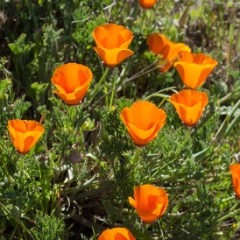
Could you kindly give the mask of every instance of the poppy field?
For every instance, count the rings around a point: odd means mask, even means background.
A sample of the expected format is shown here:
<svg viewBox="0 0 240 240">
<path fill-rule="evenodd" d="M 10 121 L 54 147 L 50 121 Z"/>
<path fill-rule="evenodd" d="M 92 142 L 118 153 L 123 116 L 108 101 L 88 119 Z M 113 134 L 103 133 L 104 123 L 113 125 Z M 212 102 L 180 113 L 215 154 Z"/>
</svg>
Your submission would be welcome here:
<svg viewBox="0 0 240 240">
<path fill-rule="evenodd" d="M 0 2 L 0 48 L 0 110 L 1 123 L 0 154 L 0 240 L 28 239 L 45 240 L 189 240 L 235 240 L 240 239 L 240 56 L 240 4 L 236 1 L 202 0 L 198 1 L 172 0 L 106 0 L 102 1 L 84 0 L 33 0 L 5 1 Z"/>
</svg>

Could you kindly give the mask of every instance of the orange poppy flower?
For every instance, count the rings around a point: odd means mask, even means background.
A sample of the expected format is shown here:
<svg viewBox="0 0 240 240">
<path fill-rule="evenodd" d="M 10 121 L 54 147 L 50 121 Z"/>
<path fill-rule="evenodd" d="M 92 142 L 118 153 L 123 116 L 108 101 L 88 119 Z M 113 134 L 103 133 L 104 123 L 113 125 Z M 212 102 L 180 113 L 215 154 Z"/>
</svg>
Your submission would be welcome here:
<svg viewBox="0 0 240 240">
<path fill-rule="evenodd" d="M 155 138 L 160 130 L 166 122 L 166 115 L 165 111 L 156 107 L 153 103 L 146 101 L 140 101 L 134 103 L 130 108 L 126 107 L 121 111 L 120 116 L 123 122 L 126 126 L 129 134 L 135 144 L 136 145 L 142 147 L 146 145 L 150 141 Z"/>
<path fill-rule="evenodd" d="M 153 33 L 147 37 L 147 42 L 150 50 L 154 53 L 158 55 L 162 55 L 161 60 L 165 60 L 167 62 L 174 59 L 179 56 L 180 56 L 180 53 L 178 52 L 182 51 L 191 52 L 191 49 L 186 45 L 182 43 L 177 43 L 169 41 L 164 35 Z M 171 62 L 167 64 L 159 69 L 161 72 L 165 72 L 169 70 L 169 69 L 173 64 L 175 62 Z"/>
<path fill-rule="evenodd" d="M 205 106 L 207 105 L 208 101 L 208 95 L 204 92 L 200 92 L 193 90 L 182 90 L 177 94 L 173 94 L 169 99 L 169 100 L 174 106 L 180 118 L 185 125 L 193 127 L 197 122 L 200 118 L 203 112 Z"/>
<path fill-rule="evenodd" d="M 22 120 L 14 119 L 8 121 L 8 127 L 7 127 L 11 137 L 13 144 L 18 152 L 22 154 L 27 154 L 30 150 L 36 143 L 42 135 L 44 131 L 44 127 L 39 123 L 36 121 L 32 120 L 26 121 L 28 120 Z"/>
<path fill-rule="evenodd" d="M 123 26 L 111 23 L 109 24 L 105 24 L 95 28 L 92 34 L 97 47 L 94 47 L 94 49 L 107 67 L 114 67 L 130 56 L 133 55 L 134 52 L 128 49 L 128 47 L 130 44 L 133 38 L 133 36 L 132 32 L 127 29 Z"/>
<path fill-rule="evenodd" d="M 166 45 L 169 41 L 166 36 L 161 34 L 155 33 L 152 34 L 147 36 L 147 41 L 149 48 L 153 53 L 157 55 L 157 54 L 161 54 L 161 52 Z"/>
<path fill-rule="evenodd" d="M 179 56 L 180 56 L 180 53 L 178 52 L 182 51 L 191 52 L 191 49 L 186 45 L 182 43 L 168 42 L 161 52 L 162 58 L 162 60 L 165 60 L 167 62 L 174 59 Z M 167 64 L 159 69 L 161 72 L 165 72 L 169 70 L 170 68 L 174 63 L 174 61 L 172 61 Z"/>
<path fill-rule="evenodd" d="M 98 240 L 136 240 L 136 239 L 128 229 L 124 228 L 113 228 L 111 229 L 107 229 L 102 232 L 98 238 Z"/>
<path fill-rule="evenodd" d="M 230 165 L 230 169 L 232 177 L 232 181 L 234 190 L 235 191 L 235 195 L 239 200 L 240 198 L 240 164 L 237 163 L 235 164 Z"/>
<path fill-rule="evenodd" d="M 92 79 L 92 74 L 91 70 L 87 67 L 83 65 L 75 63 L 68 63 L 56 68 L 51 79 L 52 82 L 58 90 L 59 91 L 52 91 L 55 93 L 65 102 L 70 105 L 76 105 L 80 103 L 80 102 L 86 94 L 87 91 L 90 83 Z"/>
<path fill-rule="evenodd" d="M 158 1 L 156 0 L 139 0 L 139 3 L 141 7 L 148 9 L 148 8 L 152 8 L 155 3 Z"/>
<path fill-rule="evenodd" d="M 136 210 L 138 215 L 142 220 L 145 223 L 151 223 L 163 215 L 167 207 L 168 203 L 168 195 L 167 195 L 165 190 L 161 188 L 152 185 L 147 184 L 145 185 L 138 186 L 134 188 L 134 200 L 132 197 L 128 197 L 129 202 Z"/>
<path fill-rule="evenodd" d="M 188 87 L 192 89 L 195 89 L 203 85 L 208 76 L 212 71 L 213 69 L 218 63 L 217 61 L 201 53 L 199 54 L 195 54 L 187 52 L 181 52 L 179 53 L 183 55 L 176 63 L 175 61 L 174 66 L 178 72 L 184 84 Z"/>
</svg>

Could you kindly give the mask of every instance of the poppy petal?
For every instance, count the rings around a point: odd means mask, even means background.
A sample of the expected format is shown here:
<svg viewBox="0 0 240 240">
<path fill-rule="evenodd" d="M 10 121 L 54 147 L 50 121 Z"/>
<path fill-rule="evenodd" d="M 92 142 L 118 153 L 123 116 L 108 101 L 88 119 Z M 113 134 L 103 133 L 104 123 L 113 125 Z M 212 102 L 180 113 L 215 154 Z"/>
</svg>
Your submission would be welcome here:
<svg viewBox="0 0 240 240">
<path fill-rule="evenodd" d="M 147 42 L 150 50 L 155 54 L 160 54 L 163 49 L 166 45 L 168 41 L 167 37 L 161 34 L 154 33 L 148 36 L 147 37 Z"/>
<path fill-rule="evenodd" d="M 108 66 L 113 67 L 117 65 L 123 61 L 130 56 L 134 54 L 131 50 L 118 48 L 114 49 L 108 49 L 104 48 L 94 47 L 94 49 L 100 57 L 104 63 Z"/>
<path fill-rule="evenodd" d="M 25 154 L 29 152 L 29 151 L 36 143 L 42 135 L 44 131 L 44 130 L 43 126 L 39 123 L 35 121 L 31 120 L 27 121 L 28 120 L 22 120 L 14 119 L 8 121 L 8 130 L 9 132 L 14 146 L 19 153 Z"/>
<path fill-rule="evenodd" d="M 180 118 L 184 124 L 190 126 L 194 126 L 200 118 L 203 112 L 205 106 L 207 105 L 208 101 L 208 97 L 206 93 L 193 90 L 182 90 L 177 94 L 173 94 L 169 99 L 169 100 L 174 106 Z"/>
</svg>

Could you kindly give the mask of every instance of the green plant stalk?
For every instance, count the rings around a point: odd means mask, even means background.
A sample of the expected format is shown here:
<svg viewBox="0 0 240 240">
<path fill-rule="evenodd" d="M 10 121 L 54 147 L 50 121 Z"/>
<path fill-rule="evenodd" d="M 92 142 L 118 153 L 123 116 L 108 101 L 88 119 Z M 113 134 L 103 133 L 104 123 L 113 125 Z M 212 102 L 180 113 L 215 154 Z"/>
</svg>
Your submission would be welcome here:
<svg viewBox="0 0 240 240">
<path fill-rule="evenodd" d="M 80 136 L 82 136 L 80 139 L 80 143 L 83 150 L 84 148 L 84 133 L 82 127 L 80 127 L 79 132 Z"/>
<path fill-rule="evenodd" d="M 51 1 L 47 1 L 47 6 L 48 12 L 50 16 L 50 20 L 53 21 L 54 19 L 52 13 L 53 12 L 52 9 L 52 2 Z"/>
<path fill-rule="evenodd" d="M 64 189 L 62 189 L 58 190 L 62 193 L 60 194 L 65 194 L 78 192 L 83 190 L 91 186 L 92 187 L 98 185 L 98 182 L 93 184 L 94 179 L 95 181 L 96 175 L 95 175 L 90 179 L 86 181 L 86 182 L 81 185 L 77 187 L 68 188 Z"/>
<path fill-rule="evenodd" d="M 162 218 L 158 218 L 160 219 L 157 219 L 158 224 L 162 237 L 163 240 L 165 240 L 164 234 L 162 229 L 161 222 L 162 220 L 163 222 Z"/>
<path fill-rule="evenodd" d="M 112 109 L 113 101 L 115 93 L 115 91 L 112 91 L 111 95 L 110 100 L 109 106 L 110 110 Z M 113 89 L 115 89 L 116 85 L 116 80 L 117 82 L 116 78 L 117 77 L 114 78 Z"/>
<path fill-rule="evenodd" d="M 236 210 L 234 212 L 234 208 L 235 210 L 236 208 L 239 204 L 239 199 L 238 201 L 230 210 L 229 209 L 230 213 L 222 217 L 217 220 L 217 223 L 220 223 L 234 215 L 238 214 L 240 212 L 240 208 Z"/>
<path fill-rule="evenodd" d="M 229 117 L 233 117 L 232 116 L 237 109 L 239 108 L 240 104 L 240 99 L 235 105 L 232 110 L 229 114 Z"/>
<path fill-rule="evenodd" d="M 4 98 L 5 97 L 1 98 L 3 97 L 0 97 L 0 111 L 2 112 L 4 108 L 5 103 Z"/>
<path fill-rule="evenodd" d="M 53 199 L 51 199 L 52 195 L 51 183 L 52 177 L 52 168 L 53 168 L 51 159 L 46 162 L 39 162 L 38 167 L 39 181 L 41 184 L 42 192 L 38 201 L 43 212 L 47 214 L 50 200 L 51 200 L 51 209 L 53 209 L 53 204 L 54 206 L 55 202 Z M 46 167 L 43 165 L 48 162 L 48 166 Z M 45 167 L 45 169 L 43 168 Z"/>
<path fill-rule="evenodd" d="M 219 141 L 220 141 L 225 137 L 227 130 L 229 127 L 229 123 L 230 119 L 234 113 L 238 108 L 240 105 L 240 99 L 235 105 L 232 110 L 226 117 L 215 136 L 215 138 Z M 233 127 L 233 126 L 234 125 L 230 126 Z"/>
<path fill-rule="evenodd" d="M 33 8 L 32 1 L 30 0 L 28 0 L 29 7 L 30 9 L 31 15 L 33 19 L 35 30 L 38 30 L 38 26 L 36 16 Z"/>
<path fill-rule="evenodd" d="M 20 174 L 21 178 L 20 176 L 20 185 L 24 184 L 23 183 L 22 181 L 23 177 L 22 177 L 24 174 L 24 155 L 21 155 L 18 163 Z"/>
<path fill-rule="evenodd" d="M 143 12 L 143 18 L 142 16 L 141 22 L 140 33 L 144 32 L 143 31 L 143 27 L 145 23 L 146 15 L 146 11 Z"/>
<path fill-rule="evenodd" d="M 133 157 L 133 163 L 135 166 L 138 162 L 139 158 L 141 154 L 141 149 L 138 147 L 137 147 Z"/>
<path fill-rule="evenodd" d="M 194 161 L 199 161 L 203 160 L 206 156 L 207 153 L 210 148 L 210 146 L 206 147 L 208 148 L 203 149 L 203 150 L 198 152 L 194 154 L 192 154 L 192 159 L 196 160 Z"/>
<path fill-rule="evenodd" d="M 110 69 L 110 68 L 107 67 L 105 70 L 105 71 L 102 76 L 101 78 L 95 87 L 95 89 L 93 91 L 92 95 L 92 99 L 89 101 L 91 102 L 97 93 L 100 87 L 104 81 Z"/>
<path fill-rule="evenodd" d="M 229 93 L 222 98 L 218 100 L 218 105 L 220 105 L 229 100 L 229 98 L 230 100 L 233 95 L 233 93 L 231 92 Z"/>
<path fill-rule="evenodd" d="M 91 107 L 91 109 L 95 107 L 98 102 L 104 98 L 105 98 L 105 96 L 111 93 L 111 92 L 116 90 L 123 85 L 139 77 L 151 72 L 160 68 L 160 67 L 164 67 L 167 64 L 171 62 L 175 61 L 181 57 L 181 55 L 177 57 L 172 60 L 169 61 L 160 66 L 155 67 L 151 69 L 150 69 L 149 68 L 156 64 L 156 63 L 160 61 L 158 60 L 156 61 L 141 71 L 129 78 L 117 86 L 115 89 L 113 88 L 105 95 L 103 96 L 94 103 Z M 94 97 L 89 101 L 88 105 L 90 104 Z M 95 91 L 94 89 L 94 93 L 95 95 Z M 149 69 L 150 70 L 146 70 L 148 69 Z"/>
<path fill-rule="evenodd" d="M 187 131 L 186 136 L 181 146 L 177 149 L 176 154 L 176 155 L 180 155 L 179 154 L 183 149 L 187 143 L 191 134 L 192 127 L 191 129 L 191 127 L 187 127 Z"/>
<path fill-rule="evenodd" d="M 67 142 L 66 136 L 66 134 L 63 139 L 60 140 L 62 140 L 61 143 L 62 147 L 61 145 L 61 151 L 58 158 L 58 162 L 59 164 L 58 165 L 60 169 L 63 164 L 63 158 L 65 150 L 65 145 L 66 147 L 68 140 Z M 70 137 L 69 135 L 68 138 Z"/>
<path fill-rule="evenodd" d="M 232 51 L 233 47 L 234 35 L 234 28 L 235 18 L 236 10 L 234 10 L 234 13 L 232 15 L 231 23 L 229 27 L 229 51 L 228 64 L 230 68 L 232 66 L 231 62 L 232 64 Z M 229 74 L 228 75 L 229 77 Z"/>
<path fill-rule="evenodd" d="M 42 190 L 42 194 L 39 195 L 41 196 L 40 199 L 39 204 L 40 204 L 42 212 L 47 213 L 46 210 L 45 205 L 47 208 L 46 198 L 45 200 L 45 195 L 47 192 L 45 186 L 45 177 L 42 170 L 41 165 L 41 163 L 38 165 L 39 177 L 41 184 Z"/>
<path fill-rule="evenodd" d="M 138 12 L 139 6 L 139 2 L 137 1 L 135 1 L 134 7 L 132 9 L 130 13 L 130 17 L 134 20 L 136 19 Z M 131 24 L 130 25 L 131 27 Z"/>
<path fill-rule="evenodd" d="M 2 209 L 5 214 L 6 215 L 10 218 L 12 217 L 24 230 L 25 231 L 27 232 L 32 239 L 34 239 L 32 235 L 31 234 L 31 233 L 20 219 L 15 216 L 12 216 L 12 215 L 9 211 L 4 205 L 1 201 L 0 204 L 0 205 Z"/>
<path fill-rule="evenodd" d="M 17 77 L 17 79 L 13 78 L 15 80 L 17 87 L 16 92 L 19 93 L 20 89 L 20 82 L 19 84 L 20 81 L 18 80 L 22 79 L 20 77 L 19 68 L 20 62 L 18 66 L 18 62 L 15 55 L 14 55 L 12 59 L 13 59 L 13 61 L 15 68 L 16 72 L 15 70 Z"/>
<path fill-rule="evenodd" d="M 12 182 L 11 177 L 7 168 L 6 162 L 3 163 L 5 172 L 4 174 L 7 175 L 8 183 L 11 184 L 11 180 Z"/>
<path fill-rule="evenodd" d="M 228 198 L 222 200 L 222 202 L 226 202 L 234 199 L 235 198 L 237 197 L 234 196 L 232 196 Z"/>
<path fill-rule="evenodd" d="M 158 94 L 161 94 L 159 96 L 161 97 L 162 96 L 168 97 L 168 95 L 164 94 L 162 94 L 159 93 L 170 90 L 175 93 L 179 93 L 175 90 L 175 87 L 168 87 L 164 89 L 161 89 L 161 90 L 154 93 L 145 98 L 144 100 L 146 100 L 154 96 L 158 96 Z"/>
<path fill-rule="evenodd" d="M 146 100 L 152 97 L 158 97 L 162 98 L 166 101 L 169 97 L 169 95 L 163 94 L 156 93 L 152 94 L 144 99 L 145 100 Z"/>
<path fill-rule="evenodd" d="M 236 116 L 231 122 L 228 127 L 226 131 L 225 137 L 228 136 L 229 133 L 236 123 L 238 123 L 240 118 L 240 114 Z"/>
<path fill-rule="evenodd" d="M 130 63 L 132 63 L 131 59 L 128 59 L 125 66 L 122 70 L 119 76 L 116 81 L 116 84 L 121 84 L 123 79 L 124 79 L 129 70 L 129 69 L 132 64 Z"/>
<path fill-rule="evenodd" d="M 105 94 L 109 91 L 108 90 L 106 85 L 104 85 L 104 92 L 103 90 L 105 97 L 105 106 L 108 106 L 108 95 Z"/>
<path fill-rule="evenodd" d="M 155 172 L 152 176 L 152 178 L 162 170 L 166 167 L 168 166 L 177 159 L 177 155 L 174 155 L 174 158 L 170 161 L 168 162 L 160 168 L 157 169 L 159 170 Z M 163 159 L 166 160 L 169 158 L 167 157 L 165 158 Z M 173 156 L 170 156 L 170 160 L 172 157 Z M 166 161 L 161 161 L 164 162 Z"/>
</svg>

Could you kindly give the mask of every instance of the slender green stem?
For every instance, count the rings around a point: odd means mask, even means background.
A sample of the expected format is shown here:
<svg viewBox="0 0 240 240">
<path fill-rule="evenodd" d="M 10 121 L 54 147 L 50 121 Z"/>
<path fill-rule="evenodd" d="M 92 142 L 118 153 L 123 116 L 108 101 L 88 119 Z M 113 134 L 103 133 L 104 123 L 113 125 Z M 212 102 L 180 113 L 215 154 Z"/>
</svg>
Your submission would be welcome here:
<svg viewBox="0 0 240 240">
<path fill-rule="evenodd" d="M 137 16 L 139 7 L 139 5 L 138 1 L 135 1 L 134 7 L 132 9 L 130 13 L 130 17 L 135 20 Z M 132 22 L 133 24 L 133 21 Z M 131 23 L 130 24 L 131 26 Z"/>
<path fill-rule="evenodd" d="M 160 68 L 165 66 L 167 64 L 171 62 L 175 61 L 181 57 L 183 55 L 181 55 L 177 57 L 172 60 L 169 61 L 160 66 L 155 67 L 151 69 L 148 68 L 154 65 L 158 62 L 160 61 L 158 60 L 156 61 L 141 71 L 134 75 L 117 86 L 111 90 L 106 94 L 99 99 L 92 105 L 90 110 L 96 106 L 98 102 L 104 98 L 105 98 L 105 96 L 111 93 L 111 92 L 116 90 L 123 85 L 137 78 L 153 71 Z M 89 101 L 88 105 L 90 104 L 94 97 Z M 97 90 L 94 90 L 94 95 L 96 91 Z M 93 93 L 92 95 L 94 96 Z M 150 70 L 147 70 L 148 69 Z"/>
<path fill-rule="evenodd" d="M 235 197 L 236 196 L 232 196 L 228 198 L 222 200 L 222 202 L 226 202 L 234 199 Z"/>
<path fill-rule="evenodd" d="M 163 92 L 169 90 L 175 93 L 177 93 L 177 90 L 176 92 L 175 87 L 170 87 L 163 89 L 150 95 L 143 100 L 146 100 L 152 97 L 158 97 L 162 98 L 162 101 L 159 103 L 158 108 L 161 106 L 162 106 L 163 103 L 168 100 L 169 96 L 170 95 L 165 94 L 161 94 L 161 92 Z"/>
<path fill-rule="evenodd" d="M 38 28 L 37 20 L 34 10 L 32 3 L 32 1 L 30 0 L 28 0 L 29 7 L 30 9 L 31 15 L 33 19 L 35 29 L 37 30 Z"/>
<path fill-rule="evenodd" d="M 165 91 L 169 91 L 167 90 L 174 92 L 174 93 L 178 93 L 175 89 L 175 87 L 166 87 L 168 88 L 161 89 L 161 90 L 156 92 L 145 98 L 145 100 L 151 98 L 151 96 L 155 94 L 159 94 Z"/>
<path fill-rule="evenodd" d="M 237 109 L 239 108 L 240 104 L 240 100 L 238 100 L 238 101 L 235 105 L 231 111 L 228 116 L 231 117 L 232 117 L 232 116 Z"/>
<path fill-rule="evenodd" d="M 21 226 L 29 235 L 32 239 L 34 239 L 31 233 L 21 220 L 22 219 L 20 219 L 16 216 L 12 215 L 12 213 L 6 208 L 2 202 L 0 202 L 0 205 L 4 213 L 7 217 L 12 218 L 20 225 L 21 225 Z"/>
<path fill-rule="evenodd" d="M 11 177 L 8 170 L 7 165 L 7 163 L 5 162 L 3 163 L 5 174 L 7 177 L 9 185 L 11 184 Z"/>
<path fill-rule="evenodd" d="M 240 118 L 240 114 L 236 116 L 231 122 L 228 127 L 226 131 L 225 137 L 228 136 L 229 133 L 236 123 L 238 123 Z"/>
<path fill-rule="evenodd" d="M 134 155 L 133 160 L 134 165 L 137 163 L 141 154 L 141 149 L 138 147 L 137 147 Z"/>
<path fill-rule="evenodd" d="M 229 93 L 222 98 L 218 100 L 218 105 L 220 105 L 227 101 L 232 97 L 233 93 L 231 92 Z"/>
<path fill-rule="evenodd" d="M 238 215 L 240 211 L 240 208 L 234 211 L 233 211 L 239 204 L 239 200 L 232 208 L 231 210 L 230 208 L 230 213 L 218 219 L 217 222 L 220 223 L 234 215 Z"/>
<path fill-rule="evenodd" d="M 189 139 L 191 132 L 191 127 L 187 127 L 187 133 L 185 138 L 181 146 L 177 149 L 176 154 L 177 155 L 182 151 Z"/>
<path fill-rule="evenodd" d="M 105 78 L 107 75 L 110 69 L 110 68 L 107 67 L 105 70 L 105 71 L 101 78 L 95 87 L 95 88 L 92 93 L 92 97 L 93 95 L 92 100 L 94 98 L 98 91 L 105 79 Z"/>
<path fill-rule="evenodd" d="M 112 92 L 111 96 L 110 101 L 109 107 L 111 110 L 112 106 L 115 93 L 115 91 L 112 91 Z M 116 85 L 116 77 L 114 77 L 113 89 L 115 89 Z"/>
<path fill-rule="evenodd" d="M 164 234 L 162 229 L 161 222 L 159 222 L 163 219 L 158 219 L 157 221 L 159 226 L 162 237 L 163 240 L 165 240 Z"/>
<path fill-rule="evenodd" d="M 41 163 L 39 163 L 38 168 L 39 176 L 41 184 L 42 190 L 42 194 L 39 194 L 39 203 L 41 207 L 42 212 L 46 213 L 45 212 L 45 208 L 44 197 L 45 191 L 44 180 L 43 180 L 44 178 L 43 173 L 41 167 Z"/>
<path fill-rule="evenodd" d="M 108 106 L 108 95 L 106 95 L 108 91 L 108 89 L 106 85 L 104 85 L 104 92 L 103 90 L 105 97 L 105 106 Z"/>
<path fill-rule="evenodd" d="M 229 127 L 229 123 L 231 118 L 234 113 L 238 108 L 240 105 L 240 100 L 239 100 L 232 109 L 231 111 L 226 117 L 215 136 L 215 138 L 219 141 L 221 141 L 226 135 L 227 130 Z M 231 129 L 233 126 L 232 124 Z"/>
</svg>

